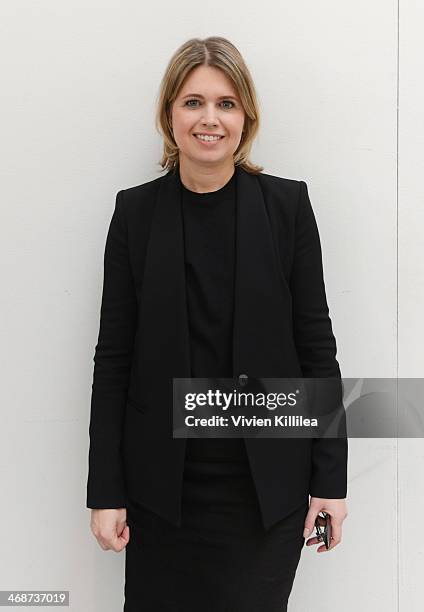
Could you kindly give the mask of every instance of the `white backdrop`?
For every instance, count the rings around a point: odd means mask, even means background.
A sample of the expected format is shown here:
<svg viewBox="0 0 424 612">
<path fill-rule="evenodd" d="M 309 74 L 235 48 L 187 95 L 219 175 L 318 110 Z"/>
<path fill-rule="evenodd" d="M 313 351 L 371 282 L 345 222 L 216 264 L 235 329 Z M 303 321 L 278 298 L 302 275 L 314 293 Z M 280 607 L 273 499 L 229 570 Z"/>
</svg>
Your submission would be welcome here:
<svg viewBox="0 0 424 612">
<path fill-rule="evenodd" d="M 1 240 L 1 350 L 2 393 L 0 443 L 1 523 L 0 589 L 68 589 L 73 612 L 116 612 L 123 608 L 124 554 L 101 550 L 91 533 L 85 501 L 89 409 L 94 351 L 98 330 L 104 244 L 117 190 L 159 177 L 160 138 L 154 127 L 154 107 L 160 79 L 172 52 L 188 38 L 221 34 L 236 44 L 249 64 L 258 91 L 263 123 L 251 157 L 268 173 L 306 181 L 320 230 L 328 299 L 343 377 L 420 377 L 424 373 L 422 313 L 424 289 L 422 248 L 424 148 L 422 75 L 424 4 L 416 0 L 307 0 L 186 4 L 167 1 L 155 3 L 99 1 L 15 0 L 2 4 L 0 49 L 2 61 L 1 142 L 2 207 Z M 315 547 L 303 549 L 289 607 L 292 612 L 345 610 L 417 612 L 422 609 L 420 581 L 424 568 L 424 545 L 418 536 L 422 525 L 424 446 L 422 440 L 349 440 L 349 509 L 342 542 L 333 552 L 318 556 Z"/>
</svg>

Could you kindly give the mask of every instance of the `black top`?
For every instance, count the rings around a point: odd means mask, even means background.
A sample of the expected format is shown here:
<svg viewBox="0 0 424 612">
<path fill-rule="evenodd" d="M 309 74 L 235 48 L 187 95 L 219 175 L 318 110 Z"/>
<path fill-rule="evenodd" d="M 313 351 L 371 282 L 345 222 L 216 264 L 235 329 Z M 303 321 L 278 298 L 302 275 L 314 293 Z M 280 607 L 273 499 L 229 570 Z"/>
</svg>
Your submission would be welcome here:
<svg viewBox="0 0 424 612">
<path fill-rule="evenodd" d="M 192 192 L 181 183 L 185 254 L 186 288 L 190 341 L 191 377 L 232 377 L 232 338 L 233 320 L 236 212 L 236 190 L 235 173 L 227 183 L 217 191 L 202 193 Z M 215 438 L 188 438 L 186 455 L 189 459 L 202 460 L 247 460 L 243 439 Z"/>
</svg>

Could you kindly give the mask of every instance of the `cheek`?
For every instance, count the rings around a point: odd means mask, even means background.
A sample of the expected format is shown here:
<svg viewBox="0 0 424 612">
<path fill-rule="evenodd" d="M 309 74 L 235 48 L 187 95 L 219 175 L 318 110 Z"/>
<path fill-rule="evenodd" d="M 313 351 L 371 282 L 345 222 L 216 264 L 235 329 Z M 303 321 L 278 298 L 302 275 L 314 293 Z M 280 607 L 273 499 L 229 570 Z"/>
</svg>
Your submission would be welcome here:
<svg viewBox="0 0 424 612">
<path fill-rule="evenodd" d="M 230 131 L 234 137 L 238 137 L 241 133 L 243 128 L 244 122 L 244 118 L 239 116 L 233 116 L 231 120 L 228 124 L 229 133 Z"/>
<path fill-rule="evenodd" d="M 193 118 L 186 115 L 186 113 L 178 111 L 174 111 L 173 118 L 173 127 L 174 133 L 179 135 L 180 137 L 184 137 L 188 131 L 191 131 L 191 127 L 193 123 Z"/>
<path fill-rule="evenodd" d="M 235 141 L 239 142 L 242 136 L 242 130 L 243 126 L 235 125 L 237 126 L 234 126 L 229 130 L 230 138 L 233 142 Z"/>
<path fill-rule="evenodd" d="M 174 139 L 182 145 L 183 142 L 187 143 L 191 137 L 191 126 L 187 125 L 180 121 L 174 127 Z"/>
</svg>

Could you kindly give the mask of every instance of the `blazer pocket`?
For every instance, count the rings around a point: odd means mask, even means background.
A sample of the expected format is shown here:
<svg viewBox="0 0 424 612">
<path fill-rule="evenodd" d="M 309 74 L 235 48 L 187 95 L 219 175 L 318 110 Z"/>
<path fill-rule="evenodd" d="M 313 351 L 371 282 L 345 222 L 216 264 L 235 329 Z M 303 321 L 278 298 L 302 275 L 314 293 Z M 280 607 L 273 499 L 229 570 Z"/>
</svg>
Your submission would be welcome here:
<svg viewBox="0 0 424 612">
<path fill-rule="evenodd" d="M 127 404 L 133 407 L 139 412 L 144 413 L 146 409 L 145 404 L 144 404 L 137 400 L 131 397 L 127 397 Z"/>
</svg>

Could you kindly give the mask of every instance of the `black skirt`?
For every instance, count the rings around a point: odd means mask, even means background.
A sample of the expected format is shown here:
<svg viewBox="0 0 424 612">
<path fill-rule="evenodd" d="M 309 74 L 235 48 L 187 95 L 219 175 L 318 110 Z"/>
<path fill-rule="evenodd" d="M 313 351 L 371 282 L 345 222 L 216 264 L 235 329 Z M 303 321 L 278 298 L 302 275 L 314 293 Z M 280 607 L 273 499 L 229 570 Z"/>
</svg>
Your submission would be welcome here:
<svg viewBox="0 0 424 612">
<path fill-rule="evenodd" d="M 125 570 L 125 599 L 124 612 L 267 612 L 283 612 L 286 608 L 304 542 L 303 533 L 304 522 L 308 509 L 307 501 L 268 530 L 263 527 L 256 493 L 248 462 L 238 460 L 211 461 L 186 458 L 185 465 L 182 505 L 182 527 L 175 526 L 139 504 L 131 501 L 127 508 L 127 520 L 130 530 L 130 540 L 126 547 Z"/>
</svg>

